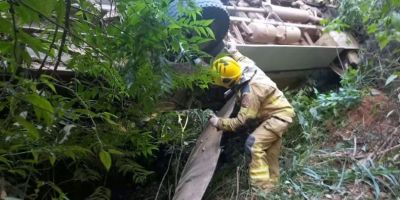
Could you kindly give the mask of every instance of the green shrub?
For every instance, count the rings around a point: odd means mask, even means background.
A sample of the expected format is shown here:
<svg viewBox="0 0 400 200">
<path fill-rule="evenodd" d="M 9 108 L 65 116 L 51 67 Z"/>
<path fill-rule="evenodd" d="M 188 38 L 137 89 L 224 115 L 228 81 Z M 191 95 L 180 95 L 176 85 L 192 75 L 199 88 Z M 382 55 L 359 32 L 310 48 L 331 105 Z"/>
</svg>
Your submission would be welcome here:
<svg viewBox="0 0 400 200">
<path fill-rule="evenodd" d="M 159 100 L 175 89 L 190 88 L 197 84 L 204 87 L 210 79 L 205 71 L 197 70 L 197 76 L 184 77 L 169 66 L 169 59 L 181 53 L 181 59 L 172 61 L 179 62 L 188 62 L 191 55 L 204 55 L 199 50 L 198 45 L 212 38 L 212 33 L 208 26 L 212 21 L 196 19 L 201 10 L 192 6 L 179 9 L 188 16 L 177 20 L 170 18 L 167 13 L 169 0 L 118 1 L 117 7 L 121 22 L 109 23 L 103 21 L 100 12 L 88 1 L 52 0 L 0 1 L 0 63 L 2 72 L 0 86 L 0 175 L 8 183 L 10 191 L 21 191 L 9 194 L 25 199 L 46 198 L 66 199 L 71 195 L 77 195 L 73 190 L 63 191 L 75 184 L 91 183 L 91 187 L 81 193 L 83 199 L 92 193 L 91 198 L 110 197 L 112 191 L 103 186 L 107 181 L 107 174 L 113 174 L 120 177 L 131 177 L 131 183 L 142 183 L 153 173 L 147 168 L 164 138 L 145 121 L 156 111 Z M 70 78 L 60 78 L 58 72 L 62 66 L 75 74 Z M 187 33 L 193 31 L 199 32 L 196 37 L 186 38 Z M 36 24 L 42 29 L 38 33 L 28 25 Z M 67 61 L 61 59 L 66 53 L 72 58 Z M 44 72 L 44 65 L 49 65 L 53 68 Z M 181 135 L 173 135 L 175 141 Z M 172 139 L 164 142 L 174 144 Z"/>
</svg>

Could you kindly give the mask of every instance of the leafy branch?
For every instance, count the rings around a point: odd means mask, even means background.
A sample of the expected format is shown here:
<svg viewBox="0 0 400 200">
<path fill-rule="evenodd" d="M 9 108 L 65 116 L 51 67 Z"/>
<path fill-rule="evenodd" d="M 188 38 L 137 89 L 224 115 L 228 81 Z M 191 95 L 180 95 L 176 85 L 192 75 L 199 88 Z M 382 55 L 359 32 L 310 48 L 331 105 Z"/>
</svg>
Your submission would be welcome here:
<svg viewBox="0 0 400 200">
<path fill-rule="evenodd" d="M 24 6 L 33 11 L 41 16 L 49 22 L 63 29 L 65 32 L 78 39 L 90 47 L 91 47 L 91 49 L 100 54 L 109 60 L 112 60 L 108 55 L 102 52 L 97 48 L 88 42 L 86 41 L 81 37 L 71 32 L 68 28 L 64 26 L 44 15 L 39 11 L 27 4 L 23 1 L 20 1 L 19 3 Z"/>
</svg>

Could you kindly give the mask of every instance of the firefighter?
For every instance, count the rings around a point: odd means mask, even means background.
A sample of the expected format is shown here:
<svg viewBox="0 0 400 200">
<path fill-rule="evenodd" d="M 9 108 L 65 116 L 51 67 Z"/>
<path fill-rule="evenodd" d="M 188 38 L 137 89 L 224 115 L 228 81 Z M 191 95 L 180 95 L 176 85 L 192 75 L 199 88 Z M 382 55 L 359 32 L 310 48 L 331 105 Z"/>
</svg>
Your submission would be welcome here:
<svg viewBox="0 0 400 200">
<path fill-rule="evenodd" d="M 214 80 L 214 84 L 230 89 L 236 86 L 241 85 L 238 93 L 240 105 L 240 110 L 236 117 L 232 118 L 222 118 L 212 115 L 209 121 L 212 125 L 221 130 L 233 132 L 251 123 L 255 123 L 257 128 L 247 137 L 245 144 L 246 153 L 250 155 L 249 172 L 251 182 L 253 186 L 267 192 L 269 192 L 274 189 L 279 180 L 279 163 L 278 158 L 280 154 L 283 134 L 287 129 L 292 120 L 295 115 L 293 108 L 283 94 L 277 87 L 275 83 L 260 69 L 256 65 L 252 60 L 244 56 L 234 48 L 229 51 L 230 56 L 225 56 L 215 60 L 211 67 L 220 75 Z"/>
</svg>

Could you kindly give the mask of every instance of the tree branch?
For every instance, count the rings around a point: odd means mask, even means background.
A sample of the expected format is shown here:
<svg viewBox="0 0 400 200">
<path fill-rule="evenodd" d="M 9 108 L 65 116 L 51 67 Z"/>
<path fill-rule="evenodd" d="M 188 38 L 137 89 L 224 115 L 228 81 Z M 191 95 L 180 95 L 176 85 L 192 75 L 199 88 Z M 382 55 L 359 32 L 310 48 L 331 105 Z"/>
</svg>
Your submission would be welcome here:
<svg viewBox="0 0 400 200">
<path fill-rule="evenodd" d="M 13 27 L 13 34 L 14 38 L 13 47 L 13 53 L 16 66 L 17 66 L 18 61 L 17 54 L 17 50 L 18 42 L 17 33 L 18 31 L 15 18 L 15 13 L 14 6 L 13 2 L 9 1 L 8 2 L 10 5 L 10 12 L 12 17 Z"/>
<path fill-rule="evenodd" d="M 56 72 L 59 64 L 60 64 L 63 51 L 63 49 L 65 45 L 67 34 L 69 31 L 69 21 L 71 6 L 71 0 L 66 0 L 66 11 L 64 21 L 65 19 L 64 25 L 65 25 L 63 33 L 61 42 L 58 53 L 58 57 L 56 63 L 54 67 L 54 71 L 52 72 Z"/>
<path fill-rule="evenodd" d="M 56 26 L 54 34 L 52 40 L 50 44 L 48 53 L 47 53 L 42 61 L 37 73 L 38 75 L 39 76 L 46 61 L 50 52 L 51 52 L 51 50 L 55 42 L 58 31 L 58 26 Z"/>
</svg>

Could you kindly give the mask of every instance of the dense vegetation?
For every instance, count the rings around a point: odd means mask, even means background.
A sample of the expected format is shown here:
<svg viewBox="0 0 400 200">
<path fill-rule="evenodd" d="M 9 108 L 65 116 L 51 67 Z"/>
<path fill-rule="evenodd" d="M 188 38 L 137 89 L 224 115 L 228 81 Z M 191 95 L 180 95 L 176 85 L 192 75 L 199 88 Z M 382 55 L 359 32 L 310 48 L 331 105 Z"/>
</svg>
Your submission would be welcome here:
<svg viewBox="0 0 400 200">
<path fill-rule="evenodd" d="M 181 169 L 196 136 L 207 121 L 207 112 L 193 109 L 160 113 L 160 102 L 179 89 L 205 88 L 210 79 L 208 74 L 200 68 L 194 67 L 195 74 L 179 74 L 171 63 L 188 63 L 193 54 L 206 56 L 198 50 L 198 45 L 214 37 L 208 28 L 210 21 L 197 20 L 200 10 L 192 5 L 178 7 L 180 13 L 186 17 L 176 20 L 168 16 L 168 0 L 118 0 L 117 5 L 120 17 L 112 23 L 103 18 L 104 14 L 87 1 L 55 0 L 0 0 L 0 64 L 1 68 L 0 115 L 0 190 L 22 199 L 106 199 L 151 198 L 168 199 L 173 193 Z M 344 113 L 350 108 L 357 106 L 372 87 L 384 90 L 391 99 L 399 98 L 399 80 L 400 0 L 342 0 L 338 18 L 329 23 L 330 29 L 351 30 L 364 43 L 360 54 L 362 61 L 358 69 L 350 70 L 342 77 L 341 87 L 329 92 L 321 93 L 314 89 L 312 83 L 298 91 L 287 92 L 297 112 L 297 120 L 286 135 L 283 153 L 281 189 L 267 198 L 280 199 L 318 199 L 351 196 L 350 183 L 361 183 L 373 192 L 371 198 L 383 198 L 383 192 L 390 198 L 398 197 L 400 175 L 398 151 L 389 152 L 384 158 L 376 156 L 359 159 L 347 154 L 336 155 L 354 148 L 350 140 L 342 142 L 332 149 L 325 148 L 329 126 L 344 126 Z M 225 164 L 221 164 L 205 198 L 210 199 L 249 198 L 253 192 L 249 189 L 246 164 L 242 149 L 234 147 L 241 145 L 242 134 L 227 139 Z M 196 36 L 186 37 L 191 32 L 197 32 Z M 63 75 L 66 69 L 75 73 Z M 262 197 L 267 194 L 256 194 Z"/>
<path fill-rule="evenodd" d="M 156 122 L 148 121 L 157 110 L 158 102 L 176 90 L 195 86 L 204 87 L 209 79 L 207 73 L 194 67 L 195 74 L 182 76 L 168 63 L 190 62 L 189 56 L 202 54 L 198 49 L 198 45 L 212 38 L 213 34 L 208 27 L 210 21 L 196 20 L 201 10 L 192 5 L 178 6 L 179 13 L 184 17 L 177 20 L 167 16 L 169 0 L 117 1 L 119 18 L 113 22 L 106 21 L 103 14 L 88 1 L 54 0 L 1 0 L 0 5 L 0 63 L 1 67 L 0 116 L 0 190 L 5 191 L 12 196 L 24 199 L 82 199 L 90 195 L 90 199 L 102 199 L 111 197 L 110 182 L 125 182 L 133 191 L 135 183 L 143 183 L 152 172 L 150 167 L 154 162 L 154 155 L 162 144 L 173 144 L 180 140 L 185 129 L 172 129 L 164 124 L 176 124 L 179 119 L 188 117 L 187 113 L 174 113 L 164 118 L 176 120 L 166 122 L 161 119 Z M 190 38 L 185 36 L 195 31 L 197 35 Z"/>
</svg>

